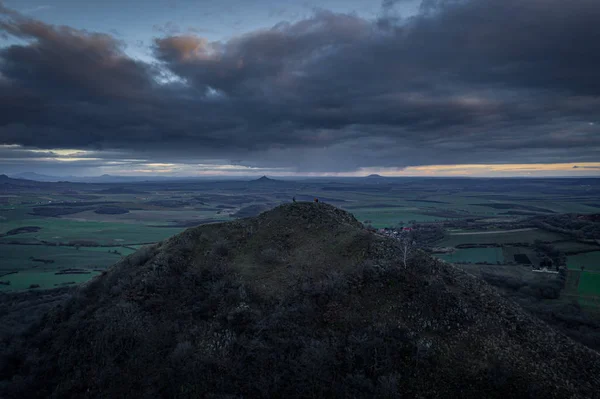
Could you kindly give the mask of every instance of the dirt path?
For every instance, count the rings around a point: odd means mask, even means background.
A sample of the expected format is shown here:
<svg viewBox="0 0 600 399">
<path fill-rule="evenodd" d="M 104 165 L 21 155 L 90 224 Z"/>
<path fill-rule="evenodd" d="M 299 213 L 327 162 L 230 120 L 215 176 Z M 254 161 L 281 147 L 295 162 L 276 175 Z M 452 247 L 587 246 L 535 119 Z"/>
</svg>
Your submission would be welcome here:
<svg viewBox="0 0 600 399">
<path fill-rule="evenodd" d="M 450 233 L 451 236 L 470 235 L 480 235 L 491 234 L 510 233 L 528 231 L 539 230 L 536 228 L 524 228 L 520 229 L 505 230 L 499 231 L 492 231 L 472 232 Z"/>
</svg>

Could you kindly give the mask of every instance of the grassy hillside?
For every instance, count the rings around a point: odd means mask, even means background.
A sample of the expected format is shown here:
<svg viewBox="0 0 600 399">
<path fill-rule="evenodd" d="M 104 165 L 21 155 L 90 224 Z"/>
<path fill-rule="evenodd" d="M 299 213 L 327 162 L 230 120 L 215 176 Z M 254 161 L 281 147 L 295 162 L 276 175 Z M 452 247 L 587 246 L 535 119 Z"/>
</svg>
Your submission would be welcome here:
<svg viewBox="0 0 600 399">
<path fill-rule="evenodd" d="M 80 289 L 62 306 L 54 310 L 24 336 L 4 337 L 0 392 L 3 398 L 168 397 L 416 397 L 507 398 L 511 397 L 584 398 L 595 396 L 600 379 L 600 356 L 531 317 L 512 302 L 502 299 L 492 287 L 455 267 L 417 252 L 406 269 L 400 263 L 398 242 L 366 231 L 353 216 L 328 204 L 298 203 L 281 206 L 254 218 L 192 228 L 168 240 L 132 254 Z"/>
</svg>

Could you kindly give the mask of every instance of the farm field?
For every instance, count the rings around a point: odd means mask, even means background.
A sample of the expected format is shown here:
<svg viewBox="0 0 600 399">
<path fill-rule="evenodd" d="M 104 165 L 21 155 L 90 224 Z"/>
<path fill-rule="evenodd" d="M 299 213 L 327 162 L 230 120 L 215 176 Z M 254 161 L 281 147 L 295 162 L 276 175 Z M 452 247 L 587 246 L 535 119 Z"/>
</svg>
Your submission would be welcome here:
<svg viewBox="0 0 600 399">
<path fill-rule="evenodd" d="M 82 250 L 89 252 L 108 253 L 116 251 L 119 255 L 125 256 L 129 255 L 133 253 L 143 245 L 138 246 L 123 246 L 101 247 L 81 247 Z"/>
<path fill-rule="evenodd" d="M 586 270 L 600 272 L 600 251 L 591 252 L 583 253 L 575 255 L 571 255 L 567 257 L 567 265 L 569 269 L 581 269 L 582 265 Z"/>
<path fill-rule="evenodd" d="M 46 218 L 42 219 L 28 219 L 23 221 L 13 220 L 0 223 L 0 234 L 22 226 L 36 226 L 42 228 L 36 233 L 25 233 L 12 236 L 0 237 L 0 243 L 8 243 L 16 241 L 25 242 L 37 242 L 44 241 L 52 243 L 66 243 L 79 240 L 93 241 L 101 245 L 120 245 L 156 242 L 181 232 L 184 228 L 158 227 L 153 227 L 136 224 L 109 222 L 67 220 L 59 218 Z"/>
<path fill-rule="evenodd" d="M 419 222 L 432 222 L 442 220 L 445 218 L 418 213 L 418 208 L 411 207 L 413 208 L 358 208 L 350 210 L 349 211 L 354 214 L 357 219 L 365 224 L 369 224 L 376 228 L 380 228 L 390 226 L 396 226 L 399 224 L 404 224 L 408 225 L 408 222 L 413 220 Z"/>
<path fill-rule="evenodd" d="M 600 195 L 600 179 L 496 179 L 360 178 L 322 178 L 290 180 L 268 179 L 224 180 L 218 181 L 198 180 L 125 183 L 47 183 L 4 178 L 8 184 L 0 185 L 0 270 L 18 271 L 23 282 L 11 287 L 28 287 L 26 279 L 40 272 L 51 272 L 60 268 L 105 268 L 144 245 L 160 241 L 195 225 L 225 221 L 254 215 L 295 198 L 299 201 L 311 201 L 316 198 L 348 210 L 360 221 L 377 228 L 407 226 L 412 222 L 448 225 L 446 237 L 435 246 L 455 247 L 462 244 L 495 244 L 494 248 L 459 249 L 447 258 L 451 262 L 484 262 L 513 261 L 515 254 L 506 252 L 506 243 L 532 243 L 537 239 L 555 243 L 564 253 L 590 250 L 588 245 L 579 243 L 569 237 L 520 223 L 528 218 L 567 212 L 598 213 L 600 208 L 592 206 Z M 520 249 L 535 265 L 534 252 Z M 54 263 L 33 262 L 30 257 L 54 261 Z M 62 246 L 30 245 L 14 244 L 58 244 Z M 584 262 L 593 262 L 594 258 L 584 258 Z M 96 244 L 108 247 L 89 247 Z M 83 279 L 90 275 L 77 275 Z M 468 220 L 468 226 L 460 223 Z"/>
<path fill-rule="evenodd" d="M 137 250 L 145 246 L 146 245 L 139 244 L 137 245 L 128 245 L 127 248 L 134 248 L 132 249 Z M 134 250 L 133 252 L 135 252 Z"/>
<path fill-rule="evenodd" d="M 600 251 L 600 245 L 593 245 L 588 243 L 584 243 L 575 241 L 567 241 L 565 242 L 559 242 L 552 244 L 555 248 L 567 254 L 572 253 L 587 252 Z"/>
<path fill-rule="evenodd" d="M 10 286 L 0 284 L 0 291 L 10 291 L 26 289 L 32 284 L 38 284 L 42 288 L 52 288 L 59 284 L 71 282 L 80 283 L 98 274 L 98 270 L 106 269 L 124 257 L 135 252 L 135 248 L 127 248 L 119 246 L 111 247 L 81 247 L 77 250 L 75 247 L 63 246 L 23 245 L 0 245 L 0 281 L 10 282 Z M 85 269 L 88 274 L 75 274 L 55 275 L 55 273 L 65 269 Z M 15 272 L 17 274 L 7 274 Z"/>
<path fill-rule="evenodd" d="M 0 280 L 7 282 L 10 282 L 10 285 L 0 285 L 0 292 L 13 291 L 17 291 L 29 289 L 31 285 L 39 285 L 38 289 L 45 289 L 54 288 L 59 286 L 80 284 L 89 280 L 100 273 L 98 272 L 89 270 L 87 274 L 66 274 L 58 275 L 53 271 L 25 271 L 1 277 Z"/>
<path fill-rule="evenodd" d="M 438 243 L 438 246 L 453 247 L 463 244 L 497 244 L 526 243 L 531 244 L 536 240 L 548 241 L 550 242 L 564 240 L 568 237 L 561 234 L 538 229 L 528 229 L 524 231 L 500 231 L 496 232 L 488 231 L 461 232 L 457 233 L 449 233 L 445 239 Z"/>
<path fill-rule="evenodd" d="M 103 247 L 91 248 L 81 247 L 79 250 L 74 247 L 63 246 L 25 245 L 0 245 L 0 272 L 5 272 L 32 269 L 41 270 L 56 270 L 74 268 L 106 268 L 121 259 L 121 255 L 113 253 L 109 253 L 109 251 L 117 251 L 124 255 L 134 252 L 121 247 Z"/>
<path fill-rule="evenodd" d="M 585 296 L 596 296 L 600 297 L 600 272 L 592 272 L 584 271 L 581 276 L 578 288 L 578 294 Z"/>
<path fill-rule="evenodd" d="M 502 250 L 505 263 L 516 262 L 522 264 L 529 264 L 536 267 L 540 265 L 540 260 L 536 253 L 533 249 L 526 247 L 503 246 Z M 530 263 L 526 262 L 524 257 L 527 257 L 527 259 Z"/>
<path fill-rule="evenodd" d="M 188 209 L 182 209 L 180 210 L 133 210 L 126 214 L 114 215 L 106 215 L 98 214 L 92 211 L 87 211 L 75 214 L 61 216 L 60 219 L 88 222 L 106 222 L 117 223 L 140 224 L 152 226 L 160 225 L 169 226 L 172 222 L 183 221 L 196 221 L 200 223 L 204 220 L 208 219 L 223 220 L 229 220 L 230 218 L 217 213 L 217 211 L 211 211 Z"/>
<path fill-rule="evenodd" d="M 434 255 L 448 262 L 455 263 L 472 263 L 483 262 L 495 264 L 499 262 L 501 263 L 504 261 L 501 247 L 499 248 L 491 247 L 493 248 L 476 248 L 458 249 L 454 252 L 450 254 Z"/>
</svg>

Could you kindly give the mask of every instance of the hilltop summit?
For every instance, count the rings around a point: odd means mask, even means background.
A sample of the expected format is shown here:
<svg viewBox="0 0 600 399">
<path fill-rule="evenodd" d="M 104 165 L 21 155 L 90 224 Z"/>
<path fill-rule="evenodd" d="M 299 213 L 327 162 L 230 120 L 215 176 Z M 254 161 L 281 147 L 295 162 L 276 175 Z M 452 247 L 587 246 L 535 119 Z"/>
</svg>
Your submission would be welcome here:
<svg viewBox="0 0 600 399">
<path fill-rule="evenodd" d="M 401 264 L 398 242 L 366 230 L 351 214 L 323 203 L 294 203 L 280 206 L 256 217 L 193 228 L 156 245 L 142 249 L 113 266 L 108 272 L 79 289 L 72 299 L 46 317 L 14 351 L 12 359 L 2 364 L 2 397 L 214 397 L 345 397 L 584 398 L 596 396 L 600 376 L 600 356 L 533 318 L 481 280 L 419 252 L 405 269 Z"/>
<path fill-rule="evenodd" d="M 267 176 L 264 175 L 258 179 L 252 180 L 252 182 L 257 183 L 273 183 L 278 182 L 278 180 L 272 179 L 267 177 Z"/>
<path fill-rule="evenodd" d="M 26 181 L 24 179 L 12 178 L 5 174 L 0 174 L 0 181 L 7 182 L 22 182 Z"/>
</svg>

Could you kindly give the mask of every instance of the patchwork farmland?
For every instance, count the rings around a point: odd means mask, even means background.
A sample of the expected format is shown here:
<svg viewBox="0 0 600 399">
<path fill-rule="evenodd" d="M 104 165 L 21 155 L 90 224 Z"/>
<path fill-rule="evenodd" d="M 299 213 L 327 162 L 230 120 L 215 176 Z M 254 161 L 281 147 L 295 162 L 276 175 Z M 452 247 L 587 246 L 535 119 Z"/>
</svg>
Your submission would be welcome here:
<svg viewBox="0 0 600 399">
<path fill-rule="evenodd" d="M 594 206 L 600 186 L 595 180 L 584 180 L 589 187 L 590 181 L 597 185 L 591 190 L 575 180 L 557 182 L 551 179 L 522 180 L 434 179 L 395 179 L 376 177 L 368 178 L 281 180 L 267 178 L 239 181 L 200 181 L 145 182 L 124 184 L 43 183 L 6 178 L 5 191 L 0 193 L 0 272 L 0 290 L 19 290 L 34 287 L 44 288 L 71 281 L 55 281 L 48 276 L 73 268 L 76 283 L 92 277 L 145 244 L 161 241 L 189 227 L 207 223 L 216 223 L 254 215 L 279 204 L 292 201 L 312 201 L 315 197 L 349 211 L 366 226 L 376 228 L 426 225 L 437 226 L 446 233 L 434 246 L 454 249 L 439 256 L 447 261 L 460 264 L 526 265 L 531 268 L 540 266 L 542 258 L 533 248 L 535 241 L 550 243 L 557 249 L 567 254 L 570 268 L 585 266 L 586 270 L 594 270 L 596 243 L 584 242 L 560 231 L 554 231 L 529 223 L 530 218 L 550 217 L 568 212 L 591 214 L 599 210 Z M 540 192 L 544 192 L 544 199 L 540 201 Z"/>
</svg>

